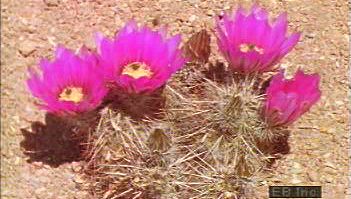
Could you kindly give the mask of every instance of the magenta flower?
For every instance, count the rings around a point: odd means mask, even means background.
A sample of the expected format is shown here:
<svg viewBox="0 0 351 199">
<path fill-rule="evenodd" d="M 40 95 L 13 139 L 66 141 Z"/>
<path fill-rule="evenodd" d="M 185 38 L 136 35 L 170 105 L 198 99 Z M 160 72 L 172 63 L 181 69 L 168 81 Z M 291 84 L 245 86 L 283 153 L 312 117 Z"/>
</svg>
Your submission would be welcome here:
<svg viewBox="0 0 351 199">
<path fill-rule="evenodd" d="M 290 124 L 297 120 L 300 116 L 306 112 L 320 99 L 321 93 L 319 89 L 319 84 L 320 78 L 318 74 L 308 75 L 303 73 L 300 69 L 295 75 L 293 79 L 289 80 L 285 79 L 284 76 L 283 71 L 273 77 L 271 81 L 269 86 L 266 91 L 266 99 L 264 112 L 264 116 L 267 122 L 272 126 L 285 126 Z"/>
<path fill-rule="evenodd" d="M 284 13 L 278 16 L 274 23 L 270 24 L 267 11 L 255 5 L 254 5 L 248 15 L 241 7 L 231 14 L 224 14 L 222 19 L 217 19 L 216 25 L 217 35 L 217 42 L 220 50 L 234 71 L 246 74 L 256 72 L 264 72 L 274 70 L 274 65 L 278 63 L 297 43 L 301 33 L 295 33 L 288 37 L 286 37 L 288 23 L 287 22 L 287 15 Z"/>
<path fill-rule="evenodd" d="M 90 111 L 97 107 L 102 101 L 107 92 L 107 90 L 97 68 L 97 61 L 95 56 L 87 52 L 82 52 L 78 55 L 76 55 L 71 51 L 62 47 L 58 47 L 56 50 L 56 59 L 51 62 L 45 59 L 41 60 L 40 64 L 41 74 L 37 73 L 34 69 L 30 68 L 29 70 L 30 78 L 26 81 L 29 89 L 33 95 L 41 100 L 40 107 L 52 113 L 59 115 L 73 115 L 85 112 Z"/>
<path fill-rule="evenodd" d="M 168 38 L 165 29 L 158 31 L 153 31 L 146 27 L 139 28 L 133 20 L 125 25 L 116 35 L 113 41 L 98 35 L 97 36 L 97 45 L 100 56 L 99 57 L 100 64 L 105 72 L 105 77 L 107 81 L 115 82 L 116 85 L 125 91 L 131 93 L 151 92 L 165 84 L 172 74 L 178 70 L 184 65 L 185 61 L 181 54 L 181 52 L 178 48 L 181 40 L 180 35 Z"/>
</svg>

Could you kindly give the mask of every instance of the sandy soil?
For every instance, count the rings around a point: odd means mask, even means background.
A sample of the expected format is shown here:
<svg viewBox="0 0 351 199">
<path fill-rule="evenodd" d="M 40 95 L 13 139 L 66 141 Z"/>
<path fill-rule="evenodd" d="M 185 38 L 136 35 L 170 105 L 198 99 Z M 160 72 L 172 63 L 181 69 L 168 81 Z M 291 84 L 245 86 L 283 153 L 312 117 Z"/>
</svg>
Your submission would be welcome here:
<svg viewBox="0 0 351 199">
<path fill-rule="evenodd" d="M 85 43 L 89 47 L 94 47 L 92 37 L 94 32 L 99 31 L 111 36 L 127 20 L 133 17 L 140 23 L 155 24 L 168 24 L 171 33 L 183 33 L 185 38 L 204 27 L 212 28 L 214 15 L 239 4 L 250 5 L 251 1 L 240 0 L 236 1 L 223 0 L 219 1 L 203 0 L 162 0 L 158 1 L 136 0 L 98 0 L 94 1 L 52 0 L 3 0 L 1 7 L 2 41 L 1 52 L 1 185 L 3 198 L 41 198 L 45 199 L 72 198 L 88 198 L 87 194 L 79 188 L 82 180 L 76 172 L 79 168 L 78 150 L 74 142 L 67 142 L 54 132 L 47 131 L 48 124 L 55 122 L 44 116 L 33 104 L 34 100 L 28 93 L 25 86 L 26 67 L 37 64 L 40 57 L 52 57 L 54 45 L 61 43 L 74 49 Z M 275 14 L 285 11 L 289 14 L 291 30 L 303 31 L 303 36 L 298 46 L 281 63 L 294 69 L 300 67 L 309 72 L 318 72 L 322 78 L 321 87 L 323 96 L 320 102 L 294 126 L 289 142 L 291 152 L 277 162 L 271 174 L 262 174 L 262 186 L 258 187 L 257 191 L 260 198 L 267 198 L 267 185 L 323 185 L 323 198 L 349 198 L 351 194 L 349 178 L 350 151 L 348 111 L 349 82 L 347 77 L 348 72 L 349 54 L 348 5 L 347 1 L 307 0 L 263 0 L 259 2 Z M 216 53 L 212 55 L 211 60 L 220 59 Z"/>
</svg>

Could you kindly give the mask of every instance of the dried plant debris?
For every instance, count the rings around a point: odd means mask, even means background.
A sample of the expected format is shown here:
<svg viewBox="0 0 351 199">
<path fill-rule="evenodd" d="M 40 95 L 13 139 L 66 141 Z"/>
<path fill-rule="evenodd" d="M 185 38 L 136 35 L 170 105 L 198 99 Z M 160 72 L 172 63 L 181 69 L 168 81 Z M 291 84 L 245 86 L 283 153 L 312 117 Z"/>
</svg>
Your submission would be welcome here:
<svg viewBox="0 0 351 199">
<path fill-rule="evenodd" d="M 197 85 L 201 88 L 196 92 L 188 92 L 189 88 L 176 81 L 172 82 L 165 88 L 164 95 L 166 100 L 163 114 L 165 118 L 150 119 L 137 122 L 127 114 L 122 113 L 108 109 L 103 115 L 97 130 L 92 136 L 95 140 L 92 145 L 92 155 L 86 171 L 92 179 L 91 190 L 98 198 L 199 198 L 246 198 L 255 182 L 252 177 L 263 169 L 270 161 L 274 154 L 265 149 L 270 145 L 271 139 L 279 138 L 278 129 L 268 129 L 261 117 L 260 112 L 263 97 L 259 92 L 257 78 L 248 78 L 238 81 L 233 79 L 224 83 L 219 83 L 206 78 L 204 72 L 196 71 L 192 77 L 203 80 Z"/>
<path fill-rule="evenodd" d="M 208 62 L 211 50 L 210 46 L 211 38 L 209 34 L 206 29 L 204 29 L 192 35 L 190 39 L 187 41 L 183 47 L 183 52 L 185 57 L 189 59 L 190 59 L 191 62 L 195 62 L 206 63 Z"/>
</svg>

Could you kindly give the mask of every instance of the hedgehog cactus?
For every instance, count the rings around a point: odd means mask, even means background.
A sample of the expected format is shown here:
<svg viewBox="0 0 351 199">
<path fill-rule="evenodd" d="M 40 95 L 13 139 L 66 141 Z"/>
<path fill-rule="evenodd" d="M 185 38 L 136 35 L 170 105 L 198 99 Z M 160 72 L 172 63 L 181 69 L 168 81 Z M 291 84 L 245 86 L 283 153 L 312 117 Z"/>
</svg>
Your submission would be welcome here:
<svg viewBox="0 0 351 199">
<path fill-rule="evenodd" d="M 97 33 L 97 54 L 82 52 L 77 55 L 62 47 L 57 47 L 56 58 L 52 63 L 44 59 L 41 63 L 41 75 L 30 68 L 30 77 L 27 82 L 30 92 L 42 101 L 40 106 L 49 112 L 62 116 L 77 115 L 96 109 L 109 91 L 117 94 L 110 97 L 119 107 L 107 106 L 106 111 L 102 111 L 98 130 L 91 133 L 91 156 L 85 169 L 93 181 L 91 188 L 98 198 L 238 198 L 244 195 L 250 178 L 265 167 L 272 157 L 276 155 L 274 139 L 265 138 L 282 138 L 290 125 L 311 108 L 320 98 L 319 75 L 307 75 L 299 70 L 291 81 L 285 79 L 282 71 L 273 77 L 264 94 L 264 77 L 263 72 L 276 70 L 275 66 L 298 42 L 300 34 L 296 33 L 286 37 L 287 27 L 286 13 L 282 14 L 270 25 L 267 11 L 254 5 L 248 14 L 241 7 L 234 13 L 224 15 L 222 19 L 217 20 L 217 40 L 220 50 L 229 63 L 229 67 L 212 66 L 214 71 L 198 65 L 208 61 L 210 49 L 209 38 L 204 30 L 192 37 L 185 49 L 197 63 L 187 63 L 192 67 L 191 74 L 175 73 L 183 67 L 186 61 L 179 47 L 181 40 L 179 35 L 168 37 L 165 29 L 154 31 L 145 26 L 139 27 L 134 21 L 130 21 L 116 34 L 114 39 L 108 39 Z M 149 104 L 156 105 L 157 114 L 151 114 L 146 117 L 134 117 L 147 113 Z M 174 73 L 176 78 L 165 85 Z M 106 89 L 110 84 L 114 85 L 113 89 Z"/>
</svg>

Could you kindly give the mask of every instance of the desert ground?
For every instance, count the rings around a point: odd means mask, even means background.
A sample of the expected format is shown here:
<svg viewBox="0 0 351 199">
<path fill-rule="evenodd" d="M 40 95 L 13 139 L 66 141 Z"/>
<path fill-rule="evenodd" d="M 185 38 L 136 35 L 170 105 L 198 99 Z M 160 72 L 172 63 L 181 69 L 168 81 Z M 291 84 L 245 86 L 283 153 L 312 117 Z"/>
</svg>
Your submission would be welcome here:
<svg viewBox="0 0 351 199">
<path fill-rule="evenodd" d="M 82 189 L 83 180 L 77 172 L 82 165 L 74 142 L 62 142 L 54 132 L 41 131 L 49 121 L 45 121 L 45 113 L 34 105 L 34 99 L 27 90 L 25 83 L 27 76 L 26 67 L 36 65 L 41 57 L 52 58 L 55 45 L 62 44 L 75 50 L 84 44 L 91 48 L 95 48 L 93 34 L 98 31 L 110 36 L 128 20 L 134 18 L 137 22 L 151 26 L 167 24 L 171 33 L 182 33 L 184 40 L 203 28 L 210 30 L 214 27 L 214 17 L 221 12 L 241 5 L 248 7 L 254 2 L 247 0 L 97 0 L 2 0 L 1 5 L 1 197 L 5 199 L 57 199 L 90 198 L 89 194 Z M 290 152 L 276 162 L 271 172 L 261 174 L 262 185 L 256 188 L 257 198 L 267 198 L 267 185 L 323 185 L 323 198 L 330 199 L 351 198 L 350 177 L 350 132 L 348 108 L 350 104 L 349 61 L 349 1 L 309 0 L 263 0 L 257 2 L 266 8 L 275 16 L 283 11 L 288 13 L 290 31 L 302 31 L 302 38 L 293 51 L 280 63 L 292 69 L 301 68 L 310 73 L 319 73 L 321 77 L 322 99 L 294 125 L 289 141 Z M 224 60 L 218 53 L 212 53 L 210 60 Z M 216 52 L 215 38 L 212 34 L 212 50 Z"/>
</svg>

